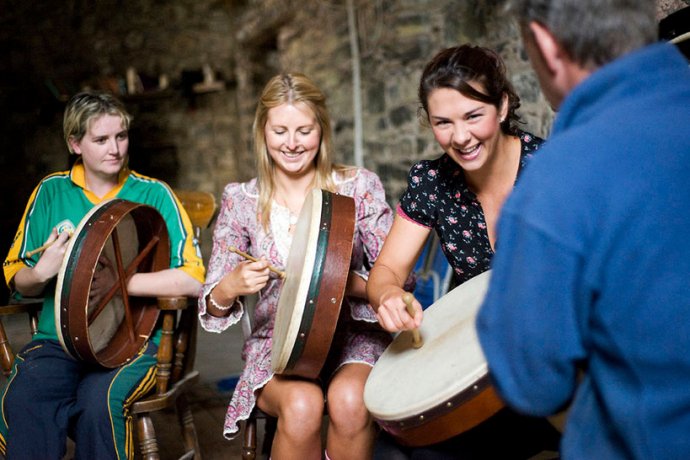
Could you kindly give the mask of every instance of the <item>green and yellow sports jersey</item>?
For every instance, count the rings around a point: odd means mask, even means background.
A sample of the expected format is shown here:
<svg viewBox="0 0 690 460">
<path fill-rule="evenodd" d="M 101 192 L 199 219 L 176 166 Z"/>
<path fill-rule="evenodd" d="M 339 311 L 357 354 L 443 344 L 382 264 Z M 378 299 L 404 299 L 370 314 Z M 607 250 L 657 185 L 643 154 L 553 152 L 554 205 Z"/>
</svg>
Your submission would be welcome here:
<svg viewBox="0 0 690 460">
<path fill-rule="evenodd" d="M 54 227 L 61 231 L 76 229 L 84 216 L 95 206 L 106 200 L 118 198 L 148 205 L 157 209 L 166 223 L 171 245 L 170 267 L 182 270 L 200 282 L 204 281 L 205 272 L 198 243 L 195 239 L 191 223 L 187 214 L 169 186 L 162 181 L 141 175 L 125 168 L 120 174 L 118 186 L 101 199 L 85 189 L 84 167 L 80 159 L 70 170 L 51 174 L 44 178 L 32 192 L 3 268 L 6 281 L 9 285 L 17 272 L 25 267 L 34 267 L 41 253 L 26 258 L 28 252 L 43 245 Z M 46 288 L 43 308 L 39 319 L 38 334 L 33 338 L 58 340 L 55 328 L 54 307 L 55 283 Z"/>
</svg>

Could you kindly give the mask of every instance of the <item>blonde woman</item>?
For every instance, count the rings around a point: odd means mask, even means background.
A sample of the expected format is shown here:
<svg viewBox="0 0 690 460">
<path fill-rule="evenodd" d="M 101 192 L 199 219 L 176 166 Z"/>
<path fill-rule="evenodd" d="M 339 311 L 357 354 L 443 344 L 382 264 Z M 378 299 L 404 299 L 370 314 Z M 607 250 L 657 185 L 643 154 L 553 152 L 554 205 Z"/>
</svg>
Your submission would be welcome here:
<svg viewBox="0 0 690 460">
<path fill-rule="evenodd" d="M 363 387 L 371 368 L 390 341 L 390 335 L 378 326 L 374 312 L 365 300 L 367 269 L 375 261 L 392 222 L 392 212 L 387 203 L 381 182 L 375 174 L 362 168 L 347 167 L 334 164 L 330 121 L 323 94 L 306 76 L 294 73 L 277 75 L 268 82 L 260 98 L 254 120 L 254 148 L 258 165 L 258 177 L 244 183 L 231 183 L 226 186 L 218 221 L 215 228 L 208 276 L 200 297 L 200 317 L 202 326 L 209 331 L 220 332 L 239 321 L 244 309 L 240 297 L 259 292 L 259 298 L 254 313 L 254 325 L 243 351 L 246 364 L 229 405 L 223 434 L 230 439 L 238 433 L 238 421 L 247 419 L 254 405 L 279 419 L 272 449 L 273 458 L 321 459 L 323 451 L 321 440 L 322 415 L 326 406 L 330 417 L 325 451 L 333 459 L 371 458 L 375 431 L 371 418 L 363 403 Z M 289 252 L 295 225 L 306 196 L 315 187 L 354 197 L 356 213 L 354 248 L 343 309 L 348 313 L 343 336 L 334 340 L 333 347 L 337 352 L 317 382 L 272 374 L 271 367 L 272 337 L 277 304 L 283 281 L 269 273 L 268 265 L 283 267 Z M 229 250 L 232 245 L 260 260 L 254 262 L 245 260 Z"/>
<path fill-rule="evenodd" d="M 88 91 L 74 95 L 66 106 L 63 125 L 64 137 L 69 151 L 78 157 L 71 169 L 50 174 L 39 183 L 30 197 L 3 267 L 6 282 L 11 289 L 23 297 L 40 297 L 44 299 L 37 332 L 17 356 L 8 383 L 0 393 L 0 457 L 30 459 L 60 459 L 64 457 L 68 435 L 75 441 L 75 459 L 134 459 L 132 420 L 129 411 L 134 395 L 147 393 L 155 384 L 156 361 L 160 332 L 156 330 L 136 357 L 119 367 L 111 369 L 99 368 L 69 356 L 60 344 L 55 315 L 55 283 L 68 247 L 70 234 L 94 207 L 115 198 L 151 205 L 164 217 L 171 244 L 170 268 L 154 272 L 133 274 L 127 281 L 127 293 L 138 296 L 197 296 L 204 277 L 204 269 L 188 216 L 168 185 L 159 180 L 136 173 L 128 168 L 130 116 L 122 102 L 110 94 L 97 91 Z M 95 271 L 89 293 L 93 296 L 100 295 L 115 283 L 111 269 L 104 260 Z M 39 253 L 34 251 L 45 243 L 51 245 Z"/>
</svg>

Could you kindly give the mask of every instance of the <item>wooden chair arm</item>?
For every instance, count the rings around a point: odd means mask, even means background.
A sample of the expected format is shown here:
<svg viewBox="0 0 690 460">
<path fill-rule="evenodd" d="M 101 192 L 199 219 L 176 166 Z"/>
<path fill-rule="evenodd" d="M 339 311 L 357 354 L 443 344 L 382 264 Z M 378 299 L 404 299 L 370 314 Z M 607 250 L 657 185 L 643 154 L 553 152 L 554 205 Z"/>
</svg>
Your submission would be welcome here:
<svg viewBox="0 0 690 460">
<path fill-rule="evenodd" d="M 14 360 L 14 354 L 11 347 L 4 328 L 2 321 L 0 321 L 0 365 L 2 369 L 2 372 L 5 377 L 9 376 L 11 372 L 11 368 Z"/>
<path fill-rule="evenodd" d="M 161 394 L 154 394 L 136 402 L 132 405 L 131 412 L 134 414 L 151 412 L 165 408 L 171 407 L 171 403 L 187 389 L 196 384 L 199 378 L 199 371 L 194 371 L 185 376 L 184 378 L 173 385 L 171 389 Z"/>
<path fill-rule="evenodd" d="M 161 311 L 178 310 L 182 310 L 186 309 L 189 305 L 192 298 L 184 296 L 178 296 L 176 297 L 158 297 L 157 300 L 158 307 Z"/>
<path fill-rule="evenodd" d="M 1 320 L 2 317 L 18 314 L 27 314 L 29 321 L 32 336 L 37 332 L 38 318 L 40 312 L 42 308 L 42 301 L 36 300 L 30 300 L 22 303 L 12 304 L 0 307 L 0 367 L 3 374 L 7 377 L 10 375 L 13 362 L 14 362 L 14 351 L 13 351 L 5 330 L 4 325 Z"/>
<path fill-rule="evenodd" d="M 42 302 L 36 301 L 31 301 L 33 302 L 12 304 L 0 306 L 0 316 L 5 316 L 22 313 L 32 314 L 33 313 L 39 313 L 43 306 Z"/>
<path fill-rule="evenodd" d="M 196 298 L 186 297 L 158 297 L 158 303 L 162 316 L 162 324 L 161 337 L 158 350 L 157 377 L 156 395 L 163 395 L 167 392 L 170 384 L 175 384 L 193 365 L 194 341 L 196 325 Z M 178 317 L 178 312 L 182 312 Z"/>
</svg>

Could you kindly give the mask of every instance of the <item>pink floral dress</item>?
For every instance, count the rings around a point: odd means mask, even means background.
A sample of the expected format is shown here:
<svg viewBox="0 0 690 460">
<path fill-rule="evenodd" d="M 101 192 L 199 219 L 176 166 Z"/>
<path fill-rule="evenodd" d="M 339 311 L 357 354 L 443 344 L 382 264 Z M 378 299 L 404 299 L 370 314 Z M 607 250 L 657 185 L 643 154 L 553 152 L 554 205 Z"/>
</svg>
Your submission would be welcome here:
<svg viewBox="0 0 690 460">
<path fill-rule="evenodd" d="M 264 229 L 258 218 L 258 196 L 257 179 L 248 182 L 228 184 L 224 191 L 220 211 L 213 235 L 213 247 L 206 279 L 199 301 L 199 316 L 202 327 L 207 331 L 220 332 L 239 322 L 244 312 L 244 307 L 240 302 L 236 302 L 227 318 L 216 318 L 206 312 L 206 297 L 224 275 L 233 269 L 243 259 L 228 249 L 231 245 L 258 258 L 263 256 L 276 268 L 284 268 L 289 250 L 288 219 L 281 216 L 287 210 L 274 203 L 268 232 Z M 264 386 L 273 376 L 271 365 L 271 350 L 275 316 L 282 283 L 280 279 L 271 276 L 267 285 L 261 291 L 254 309 L 252 332 L 245 342 L 242 355 L 245 365 L 229 404 L 224 423 L 224 436 L 229 439 L 237 435 L 239 428 L 238 422 L 247 419 L 256 402 L 256 391 Z M 378 176 L 366 169 L 356 168 L 334 176 L 337 192 L 355 198 L 356 226 L 351 268 L 365 278 L 378 255 L 392 223 L 393 213 L 385 199 L 385 192 Z M 391 336 L 379 327 L 373 310 L 370 305 L 360 299 L 347 298 L 342 306 L 350 311 L 342 336 L 332 346 L 340 353 L 329 359 L 332 363 L 330 369 L 334 370 L 346 363 L 360 362 L 373 366 L 391 340 Z"/>
</svg>

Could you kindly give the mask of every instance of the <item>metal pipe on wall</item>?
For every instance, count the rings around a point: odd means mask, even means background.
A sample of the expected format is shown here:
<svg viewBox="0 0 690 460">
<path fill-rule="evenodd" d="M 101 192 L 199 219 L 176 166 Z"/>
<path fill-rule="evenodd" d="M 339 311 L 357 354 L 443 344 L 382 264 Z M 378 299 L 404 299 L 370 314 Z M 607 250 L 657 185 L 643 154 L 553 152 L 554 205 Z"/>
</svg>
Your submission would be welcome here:
<svg viewBox="0 0 690 460">
<path fill-rule="evenodd" d="M 354 144 L 354 164 L 359 167 L 363 167 L 363 140 L 362 117 L 361 88 L 361 80 L 360 57 L 358 38 L 357 25 L 355 15 L 355 8 L 353 0 L 347 0 L 347 4 L 348 24 L 352 66 L 353 94 Z"/>
</svg>

